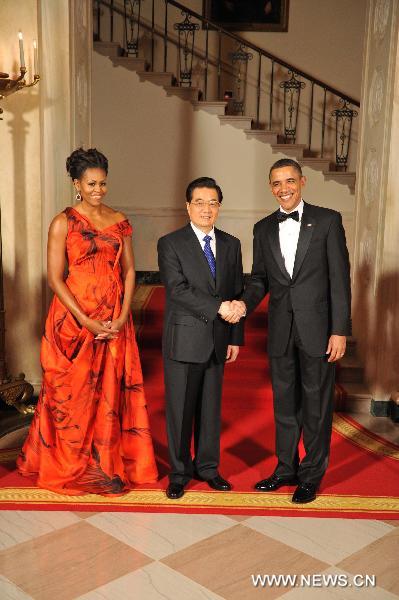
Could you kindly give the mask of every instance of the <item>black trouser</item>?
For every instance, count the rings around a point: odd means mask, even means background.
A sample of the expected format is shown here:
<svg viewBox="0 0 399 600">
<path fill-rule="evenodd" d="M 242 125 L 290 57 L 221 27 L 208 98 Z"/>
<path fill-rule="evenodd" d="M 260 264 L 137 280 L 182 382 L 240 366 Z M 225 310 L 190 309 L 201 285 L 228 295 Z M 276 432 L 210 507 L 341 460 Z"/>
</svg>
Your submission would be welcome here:
<svg viewBox="0 0 399 600">
<path fill-rule="evenodd" d="M 276 452 L 278 463 L 275 473 L 280 477 L 285 479 L 297 476 L 300 481 L 314 484 L 318 486 L 327 468 L 329 456 L 332 424 L 335 371 L 335 364 L 327 362 L 328 356 L 316 357 L 309 356 L 303 348 L 294 319 L 293 321 L 288 345 L 284 356 L 270 358 L 271 373 L 274 398 L 274 410 L 276 433 Z M 298 444 L 302 432 L 306 455 L 299 465 Z"/>
<path fill-rule="evenodd" d="M 196 472 L 202 479 L 211 479 L 217 475 L 220 456 L 220 420 L 222 387 L 224 364 L 217 363 L 213 355 L 206 363 L 184 363 L 164 358 L 164 365 L 166 400 L 166 417 L 168 442 L 171 470 L 169 477 L 171 482 L 186 484 Z M 194 439 L 195 459 L 191 458 L 191 442 L 193 430 L 194 425 Z"/>
</svg>

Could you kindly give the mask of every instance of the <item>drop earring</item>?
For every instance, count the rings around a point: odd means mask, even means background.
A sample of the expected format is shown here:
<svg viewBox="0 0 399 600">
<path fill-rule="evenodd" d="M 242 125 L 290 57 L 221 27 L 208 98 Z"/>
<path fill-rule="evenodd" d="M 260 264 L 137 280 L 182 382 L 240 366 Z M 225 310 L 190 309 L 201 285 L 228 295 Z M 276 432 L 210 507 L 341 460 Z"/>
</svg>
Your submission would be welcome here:
<svg viewBox="0 0 399 600">
<path fill-rule="evenodd" d="M 77 202 L 81 201 L 81 195 L 79 191 L 78 191 L 76 195 L 76 200 Z"/>
</svg>

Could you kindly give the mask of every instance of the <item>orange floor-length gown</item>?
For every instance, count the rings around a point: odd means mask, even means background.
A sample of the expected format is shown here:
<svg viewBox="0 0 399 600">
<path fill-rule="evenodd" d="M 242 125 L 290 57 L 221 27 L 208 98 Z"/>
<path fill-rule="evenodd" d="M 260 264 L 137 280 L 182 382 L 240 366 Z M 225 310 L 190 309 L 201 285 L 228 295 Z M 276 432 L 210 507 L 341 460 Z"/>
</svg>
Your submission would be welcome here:
<svg viewBox="0 0 399 600">
<path fill-rule="evenodd" d="M 50 307 L 41 348 L 41 360 L 43 371 L 43 382 L 37 407 L 28 436 L 17 462 L 19 472 L 24 475 L 38 474 L 37 486 L 65 494 L 120 494 L 137 484 L 156 481 L 157 473 L 145 399 L 140 362 L 131 315 L 116 340 L 95 340 L 94 335 L 80 325 L 55 295 Z M 67 208 L 65 212 L 68 224 L 66 247 L 69 270 L 66 283 L 85 313 L 94 319 L 107 321 L 119 317 L 123 299 L 123 286 L 120 261 L 124 236 L 132 236 L 131 224 L 125 220 L 100 230 L 94 228 L 86 218 L 73 208 Z"/>
</svg>

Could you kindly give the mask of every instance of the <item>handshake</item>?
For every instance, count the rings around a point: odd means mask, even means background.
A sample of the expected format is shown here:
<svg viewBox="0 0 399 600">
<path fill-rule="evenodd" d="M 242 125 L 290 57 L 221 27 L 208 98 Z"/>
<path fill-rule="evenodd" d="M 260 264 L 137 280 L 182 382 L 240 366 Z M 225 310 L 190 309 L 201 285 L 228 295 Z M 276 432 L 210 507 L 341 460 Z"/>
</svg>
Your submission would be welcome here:
<svg viewBox="0 0 399 600">
<path fill-rule="evenodd" d="M 219 309 L 218 314 L 227 322 L 234 324 L 239 322 L 241 318 L 246 315 L 246 306 L 244 302 L 240 300 L 235 300 L 231 301 L 223 301 Z"/>
</svg>

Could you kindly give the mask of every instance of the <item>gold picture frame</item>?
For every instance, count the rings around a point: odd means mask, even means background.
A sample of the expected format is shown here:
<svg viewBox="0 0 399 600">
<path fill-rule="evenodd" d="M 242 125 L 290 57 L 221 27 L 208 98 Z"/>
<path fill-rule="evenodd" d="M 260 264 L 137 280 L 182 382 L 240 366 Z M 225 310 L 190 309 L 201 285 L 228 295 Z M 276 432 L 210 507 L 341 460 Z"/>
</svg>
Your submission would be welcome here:
<svg viewBox="0 0 399 600">
<path fill-rule="evenodd" d="M 215 25 L 231 31 L 273 31 L 284 32 L 288 31 L 288 22 L 289 0 L 203 0 L 203 16 L 214 23 Z"/>
</svg>

